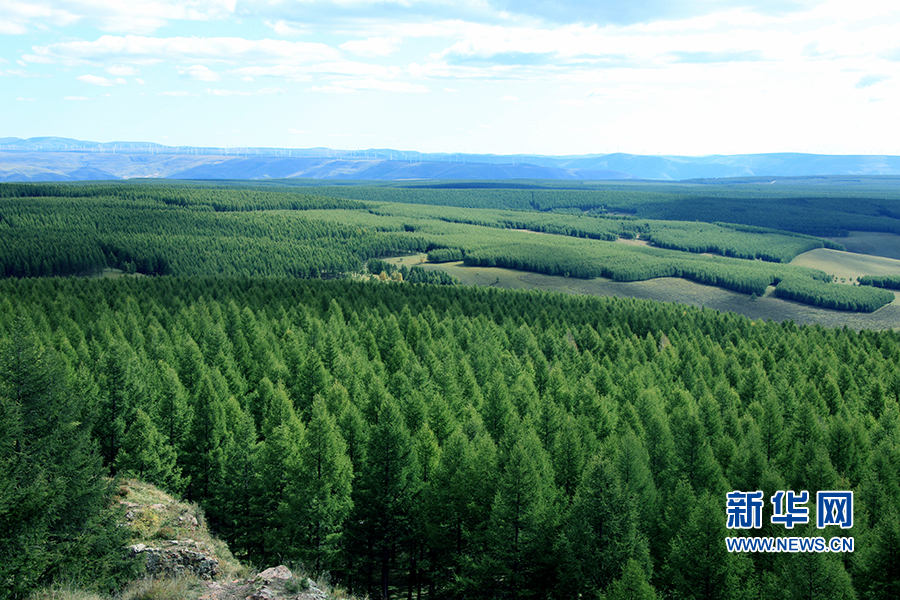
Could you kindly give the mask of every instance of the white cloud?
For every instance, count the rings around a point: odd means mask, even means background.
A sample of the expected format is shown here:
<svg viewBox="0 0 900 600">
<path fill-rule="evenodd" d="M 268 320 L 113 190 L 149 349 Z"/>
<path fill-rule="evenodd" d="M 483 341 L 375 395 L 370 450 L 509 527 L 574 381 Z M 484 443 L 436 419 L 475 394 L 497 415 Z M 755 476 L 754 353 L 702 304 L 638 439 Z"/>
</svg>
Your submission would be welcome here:
<svg viewBox="0 0 900 600">
<path fill-rule="evenodd" d="M 123 33 L 149 33 L 173 21 L 206 21 L 225 17 L 234 13 L 236 0 L 191 0 L 187 2 L 175 0 L 142 0 L 138 2 L 123 2 L 119 0 L 37 0 L 30 2 L 13 0 L 0 3 L 0 34 L 23 34 L 35 29 L 42 29 L 48 26 L 64 27 L 77 24 L 93 26 L 105 31 Z"/>
<path fill-rule="evenodd" d="M 352 40 L 339 45 L 341 49 L 351 53 L 363 56 L 386 56 L 395 52 L 398 48 L 400 41 L 398 38 L 379 37 L 370 37 L 364 40 Z"/>
<path fill-rule="evenodd" d="M 349 87 L 339 86 L 330 86 L 313 86 L 310 91 L 321 93 L 344 94 L 349 94 L 357 92 L 357 90 Z"/>
<path fill-rule="evenodd" d="M 19 97 L 18 96 L 17 101 L 33 102 L 37 100 L 35 98 L 31 98 Z"/>
<path fill-rule="evenodd" d="M 178 70 L 179 75 L 187 76 L 195 80 L 207 82 L 217 81 L 221 79 L 221 77 L 218 73 L 214 72 L 207 67 L 203 65 L 198 64 Z"/>
<path fill-rule="evenodd" d="M 24 78 L 36 78 L 41 77 L 41 75 L 27 71 L 23 69 L 9 69 L 4 71 L 0 71 L 0 76 L 12 76 Z"/>
<path fill-rule="evenodd" d="M 430 90 L 424 85 L 398 81 L 392 81 L 373 79 L 362 79 L 358 80 L 351 80 L 335 81 L 329 86 L 314 86 L 311 90 L 316 92 L 339 93 L 350 93 L 360 91 L 380 91 L 404 93 L 426 93 Z"/>
<path fill-rule="evenodd" d="M 124 79 L 119 78 L 115 80 L 100 76 L 86 74 L 75 77 L 80 82 L 103 87 L 110 87 L 126 83 Z"/>
<path fill-rule="evenodd" d="M 306 29 L 293 23 L 289 23 L 283 20 L 274 21 L 266 20 L 264 22 L 266 26 L 270 28 L 278 34 L 287 37 L 300 35 L 305 33 Z"/>
<path fill-rule="evenodd" d="M 160 96 L 175 97 L 198 97 L 197 94 L 185 91 L 165 91 L 159 92 L 156 94 Z"/>
<path fill-rule="evenodd" d="M 140 78 L 136 78 L 134 81 L 138 84 L 140 85 L 144 85 L 146 84 L 145 80 L 144 80 Z"/>
<path fill-rule="evenodd" d="M 252 91 L 239 90 L 217 89 L 207 89 L 205 93 L 216 96 L 255 96 L 281 94 L 285 92 L 279 88 L 270 87 Z"/>
<path fill-rule="evenodd" d="M 206 92 L 207 94 L 217 96 L 252 96 L 254 92 L 248 91 L 237 90 L 217 89 L 207 89 Z"/>
<path fill-rule="evenodd" d="M 68 10 L 56 7 L 57 2 L 49 2 L 13 0 L 9 0 L 0 3 L 0 34 L 9 35 L 21 35 L 27 33 L 33 23 L 61 26 L 69 25 L 77 21 L 77 17 L 71 14 Z"/>
<path fill-rule="evenodd" d="M 113 65 L 106 68 L 105 70 L 110 74 L 118 77 L 133 76 L 137 74 L 138 70 L 133 67 L 124 65 Z"/>
<path fill-rule="evenodd" d="M 867 88 L 886 80 L 888 77 L 880 75 L 869 74 L 861 77 L 854 87 L 861 89 Z"/>
<path fill-rule="evenodd" d="M 61 42 L 32 48 L 33 53 L 23 57 L 26 62 L 69 65 L 115 63 L 154 64 L 166 61 L 175 62 L 278 62 L 288 64 L 313 63 L 339 59 L 339 53 L 325 44 L 308 42 L 295 42 L 267 39 L 257 40 L 229 37 L 176 37 L 164 38 L 128 35 L 124 36 L 105 35 L 94 41 Z"/>
</svg>

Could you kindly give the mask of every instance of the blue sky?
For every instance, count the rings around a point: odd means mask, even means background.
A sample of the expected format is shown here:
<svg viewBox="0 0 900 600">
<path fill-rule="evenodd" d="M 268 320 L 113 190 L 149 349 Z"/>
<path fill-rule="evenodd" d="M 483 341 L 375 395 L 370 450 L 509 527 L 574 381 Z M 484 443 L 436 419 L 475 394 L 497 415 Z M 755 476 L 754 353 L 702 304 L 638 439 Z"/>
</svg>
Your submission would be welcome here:
<svg viewBox="0 0 900 600">
<path fill-rule="evenodd" d="M 697 0 L 693 1 L 527 0 L 190 0 L 0 0 L 0 137 L 62 136 L 103 142 L 137 140 L 179 145 L 369 148 L 393 148 L 431 152 L 576 154 L 617 152 L 695 155 L 793 151 L 848 154 L 900 154 L 900 4 L 874 0 Z"/>
</svg>

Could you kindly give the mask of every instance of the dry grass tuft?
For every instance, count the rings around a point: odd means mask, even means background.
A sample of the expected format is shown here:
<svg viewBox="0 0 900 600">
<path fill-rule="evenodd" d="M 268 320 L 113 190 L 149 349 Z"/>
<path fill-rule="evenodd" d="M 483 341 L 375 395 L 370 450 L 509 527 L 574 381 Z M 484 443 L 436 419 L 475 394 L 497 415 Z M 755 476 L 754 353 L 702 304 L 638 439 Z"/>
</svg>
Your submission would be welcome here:
<svg viewBox="0 0 900 600">
<path fill-rule="evenodd" d="M 197 597 L 202 589 L 202 585 L 196 577 L 184 576 L 175 578 L 152 578 L 137 580 L 128 585 L 117 600 L 180 600 Z"/>
</svg>

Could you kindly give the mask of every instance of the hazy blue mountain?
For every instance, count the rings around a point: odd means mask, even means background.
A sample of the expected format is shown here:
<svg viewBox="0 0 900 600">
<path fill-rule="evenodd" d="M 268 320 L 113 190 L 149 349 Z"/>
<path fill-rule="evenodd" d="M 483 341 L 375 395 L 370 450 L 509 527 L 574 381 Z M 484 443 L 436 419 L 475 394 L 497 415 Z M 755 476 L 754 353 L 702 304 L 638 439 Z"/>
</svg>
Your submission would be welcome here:
<svg viewBox="0 0 900 600">
<path fill-rule="evenodd" d="M 375 149 L 348 151 L 328 149 L 170 147 L 148 142 L 121 141 L 101 143 L 56 137 L 24 138 L 0 138 L 0 181 L 52 181 L 137 178 L 220 179 L 304 178 L 362 180 L 447 179 L 546 179 L 591 180 L 633 179 L 672 180 L 767 176 L 778 177 L 829 175 L 900 175 L 900 156 L 860 156 L 783 153 L 740 155 L 717 155 L 697 157 L 632 155 L 623 153 L 567 156 L 519 155 L 490 155 L 406 152 L 393 149 Z"/>
</svg>

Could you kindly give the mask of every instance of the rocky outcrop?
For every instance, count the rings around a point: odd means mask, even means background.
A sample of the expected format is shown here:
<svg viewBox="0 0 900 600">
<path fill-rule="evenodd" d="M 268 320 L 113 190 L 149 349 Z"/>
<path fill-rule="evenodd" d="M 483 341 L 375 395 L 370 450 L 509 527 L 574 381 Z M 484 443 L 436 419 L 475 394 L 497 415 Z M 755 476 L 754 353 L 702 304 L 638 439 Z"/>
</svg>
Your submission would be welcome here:
<svg viewBox="0 0 900 600">
<path fill-rule="evenodd" d="M 203 551 L 198 543 L 192 540 L 171 540 L 163 543 L 166 547 L 150 547 L 140 543 L 129 547 L 133 556 L 143 555 L 146 560 L 146 569 L 148 574 L 152 576 L 173 576 L 189 574 L 205 580 L 210 580 L 218 574 L 218 559 Z"/>
<path fill-rule="evenodd" d="M 326 600 L 330 598 L 337 598 L 316 587 L 313 581 L 306 577 L 296 577 L 286 566 L 281 565 L 265 570 L 254 577 L 227 583 L 211 582 L 206 585 L 207 591 L 200 596 L 199 600 Z"/>
</svg>

